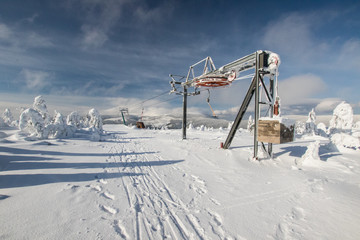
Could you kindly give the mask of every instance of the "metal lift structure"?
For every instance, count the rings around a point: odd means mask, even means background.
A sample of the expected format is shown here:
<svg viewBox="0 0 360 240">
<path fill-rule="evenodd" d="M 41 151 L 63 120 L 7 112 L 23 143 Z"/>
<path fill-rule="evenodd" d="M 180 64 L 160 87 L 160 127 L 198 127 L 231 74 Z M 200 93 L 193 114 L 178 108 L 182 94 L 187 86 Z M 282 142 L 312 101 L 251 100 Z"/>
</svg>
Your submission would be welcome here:
<svg viewBox="0 0 360 240">
<path fill-rule="evenodd" d="M 279 56 L 275 53 L 269 51 L 260 50 L 234 61 L 216 69 L 212 59 L 208 57 L 191 66 L 190 67 L 187 76 L 170 75 L 171 79 L 170 83 L 172 87 L 171 93 L 183 95 L 183 111 L 182 134 L 182 138 L 186 139 L 187 98 L 187 97 L 200 94 L 199 88 L 203 88 L 207 89 L 217 87 L 223 87 L 228 86 L 234 81 L 248 78 L 252 78 L 250 85 L 225 142 L 221 145 L 225 149 L 229 149 L 232 142 L 243 118 L 254 95 L 255 96 L 254 139 L 254 148 L 253 157 L 257 159 L 259 150 L 258 131 L 259 122 L 261 110 L 261 104 L 267 107 L 265 114 L 271 118 L 278 113 L 278 106 L 277 81 L 278 69 L 280 62 Z M 260 142 L 260 147 L 267 153 L 268 157 L 272 157 L 272 143 L 268 143 L 266 148 L 265 143 Z M 204 62 L 204 67 L 202 72 L 199 76 L 195 76 L 194 68 Z M 240 75 L 253 70 L 254 72 L 240 77 Z M 261 95 L 265 95 L 265 99 L 261 99 Z M 195 89 L 192 91 L 187 91 L 191 88 Z M 176 89 L 179 87 L 183 88 L 180 90 Z"/>
</svg>

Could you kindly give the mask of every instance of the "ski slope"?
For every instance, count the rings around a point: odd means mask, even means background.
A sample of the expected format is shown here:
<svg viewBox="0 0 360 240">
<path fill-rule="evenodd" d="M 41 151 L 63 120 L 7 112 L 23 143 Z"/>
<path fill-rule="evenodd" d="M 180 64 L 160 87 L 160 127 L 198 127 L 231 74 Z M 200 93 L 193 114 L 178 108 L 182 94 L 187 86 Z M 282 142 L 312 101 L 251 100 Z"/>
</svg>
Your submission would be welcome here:
<svg viewBox="0 0 360 240">
<path fill-rule="evenodd" d="M 188 130 L 188 140 L 181 140 L 181 130 L 141 130 L 119 125 L 104 125 L 106 133 L 100 142 L 89 141 L 88 136 L 79 136 L 73 139 L 26 141 L 17 130 L 2 130 L 0 150 L 0 239 L 359 239 L 360 209 L 360 150 L 335 151 L 328 144 L 328 139 L 315 136 L 298 139 L 290 144 L 274 145 L 274 159 L 251 160 L 253 139 L 248 131 L 238 132 L 229 150 L 220 149 L 220 143 L 226 139 L 228 130 Z M 319 144 L 319 160 L 303 158 L 308 149 L 317 140 Z"/>
</svg>

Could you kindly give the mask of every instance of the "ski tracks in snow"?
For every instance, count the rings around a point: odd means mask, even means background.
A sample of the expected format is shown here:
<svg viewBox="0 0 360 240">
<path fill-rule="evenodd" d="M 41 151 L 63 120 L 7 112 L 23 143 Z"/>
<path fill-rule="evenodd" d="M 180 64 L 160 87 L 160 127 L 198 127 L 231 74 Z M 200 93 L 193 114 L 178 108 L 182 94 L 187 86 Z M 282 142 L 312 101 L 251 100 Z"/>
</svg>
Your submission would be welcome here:
<svg viewBox="0 0 360 240">
<path fill-rule="evenodd" d="M 206 182 L 198 176 L 184 174 L 185 180 L 180 178 L 178 184 L 190 183 L 189 188 L 185 191 L 192 191 L 195 196 L 189 204 L 169 187 L 163 175 L 158 172 L 154 166 L 176 163 L 178 161 L 165 161 L 157 154 L 145 149 L 146 145 L 140 145 L 136 139 L 132 139 L 125 143 L 121 140 L 121 136 L 117 134 L 113 134 L 113 140 L 115 144 L 111 144 L 109 151 L 109 156 L 105 161 L 110 165 L 104 169 L 104 177 L 97 181 L 98 185 L 91 185 L 91 188 L 97 192 L 102 200 L 99 209 L 105 214 L 104 218 L 108 219 L 118 237 L 125 239 L 226 239 L 233 239 L 230 235 L 224 228 L 221 216 L 213 210 L 201 206 L 201 198 L 206 197 L 207 191 Z M 116 172 L 123 175 L 120 178 L 106 179 L 106 174 Z M 209 198 L 206 200 L 215 206 L 220 205 L 216 199 Z M 172 170 L 179 170 L 176 166 Z M 117 201 L 120 197 L 124 201 Z"/>
</svg>

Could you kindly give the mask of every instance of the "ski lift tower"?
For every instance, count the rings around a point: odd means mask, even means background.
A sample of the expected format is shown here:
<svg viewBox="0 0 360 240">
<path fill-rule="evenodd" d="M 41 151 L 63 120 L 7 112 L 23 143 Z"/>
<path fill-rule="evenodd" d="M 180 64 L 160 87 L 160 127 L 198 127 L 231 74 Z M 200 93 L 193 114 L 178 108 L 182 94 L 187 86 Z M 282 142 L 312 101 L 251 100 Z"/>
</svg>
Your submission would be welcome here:
<svg viewBox="0 0 360 240">
<path fill-rule="evenodd" d="M 119 107 L 119 111 L 121 115 L 123 120 L 123 124 L 126 125 L 125 116 L 125 114 L 129 115 L 128 108 L 125 108 Z"/>
<path fill-rule="evenodd" d="M 279 56 L 275 53 L 269 51 L 259 50 L 257 51 L 216 69 L 212 59 L 208 57 L 191 66 L 186 77 L 185 76 L 169 75 L 172 79 L 170 83 L 172 87 L 171 93 L 183 95 L 183 122 L 182 126 L 183 134 L 183 139 L 186 139 L 186 124 L 187 96 L 196 95 L 200 94 L 199 88 L 209 88 L 229 86 L 234 81 L 249 78 L 253 78 L 247 92 L 227 138 L 225 142 L 222 146 L 225 149 L 229 149 L 246 111 L 251 101 L 253 96 L 255 96 L 254 139 L 254 158 L 258 158 L 258 152 L 259 142 L 258 135 L 260 114 L 262 105 L 267 107 L 266 113 L 268 118 L 273 118 L 273 116 L 278 114 L 279 99 L 277 91 L 277 83 L 278 69 L 280 62 Z M 267 150 L 264 142 L 260 142 L 260 145 L 270 158 L 272 155 L 272 143 L 268 142 Z M 201 75 L 195 77 L 194 66 L 204 63 L 203 71 Z M 240 75 L 252 70 L 255 72 L 240 77 Z M 191 93 L 187 90 L 191 88 L 195 88 Z M 177 86 L 181 87 L 183 91 L 178 91 Z M 265 99 L 261 100 L 260 96 L 265 95 Z M 266 85 L 265 78 L 270 79 Z M 185 82 L 181 82 L 184 78 Z"/>
</svg>

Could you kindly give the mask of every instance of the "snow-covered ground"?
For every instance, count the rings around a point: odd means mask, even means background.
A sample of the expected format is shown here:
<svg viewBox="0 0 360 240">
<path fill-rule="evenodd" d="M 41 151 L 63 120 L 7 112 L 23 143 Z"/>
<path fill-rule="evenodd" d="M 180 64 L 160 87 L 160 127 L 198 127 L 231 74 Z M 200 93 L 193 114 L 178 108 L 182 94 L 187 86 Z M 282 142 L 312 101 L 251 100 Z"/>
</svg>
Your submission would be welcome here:
<svg viewBox="0 0 360 240">
<path fill-rule="evenodd" d="M 229 150 L 220 149 L 220 145 L 226 138 L 228 130 L 214 130 L 210 131 L 188 130 L 188 140 L 181 140 L 181 130 L 141 130 L 119 125 L 104 125 L 105 134 L 100 142 L 91 140 L 85 135 L 71 139 L 26 141 L 16 129 L 0 129 L 0 239 L 360 239 L 360 151 L 347 148 L 339 151 L 332 147 L 328 139 L 318 136 L 307 136 L 288 144 L 274 145 L 274 159 L 251 160 L 253 137 L 248 131 L 238 132 Z"/>
</svg>

